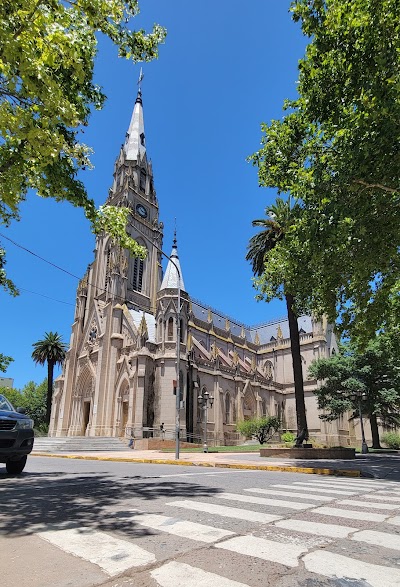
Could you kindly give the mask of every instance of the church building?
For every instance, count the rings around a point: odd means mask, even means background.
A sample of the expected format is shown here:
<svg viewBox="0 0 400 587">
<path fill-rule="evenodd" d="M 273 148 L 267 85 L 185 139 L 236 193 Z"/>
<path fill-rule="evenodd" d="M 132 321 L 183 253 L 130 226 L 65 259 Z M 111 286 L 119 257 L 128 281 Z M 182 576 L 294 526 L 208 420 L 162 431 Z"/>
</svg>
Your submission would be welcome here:
<svg viewBox="0 0 400 587">
<path fill-rule="evenodd" d="M 278 415 L 284 429 L 296 432 L 296 421 L 293 374 L 288 323 L 285 319 L 256 326 L 245 325 L 195 300 L 185 288 L 184 269 L 180 266 L 176 234 L 164 275 L 162 267 L 163 226 L 159 216 L 159 203 L 155 191 L 152 166 L 148 157 L 144 124 L 142 94 L 139 89 L 126 138 L 115 163 L 113 179 L 106 204 L 128 207 L 131 213 L 128 233 L 148 251 L 144 260 L 132 257 L 105 234 L 97 236 L 94 259 L 78 285 L 74 320 L 70 343 L 61 374 L 55 382 L 50 429 L 50 436 L 89 436 L 146 438 L 161 430 L 165 438 L 173 438 L 177 420 L 176 391 L 178 387 L 180 437 L 182 441 L 202 442 L 205 423 L 209 443 L 228 444 L 240 441 L 235 425 L 240 420 L 265 415 Z M 307 315 L 298 318 L 307 412 L 310 437 L 333 445 L 354 443 L 354 426 L 345 418 L 327 424 L 319 419 L 314 392 L 317 381 L 307 379 L 308 366 L 316 358 L 329 356 L 338 350 L 333 328 L 325 320 L 317 321 Z M 204 409 L 203 397 L 210 397 L 208 410 Z M 178 349 L 179 353 L 179 383 L 177 372 Z"/>
</svg>

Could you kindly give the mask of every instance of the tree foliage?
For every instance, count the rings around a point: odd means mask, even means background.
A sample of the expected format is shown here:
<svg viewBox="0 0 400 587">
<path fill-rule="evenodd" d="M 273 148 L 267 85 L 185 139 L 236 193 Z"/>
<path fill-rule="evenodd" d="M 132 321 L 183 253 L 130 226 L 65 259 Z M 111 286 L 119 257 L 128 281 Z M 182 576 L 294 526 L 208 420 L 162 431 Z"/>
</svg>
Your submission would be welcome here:
<svg viewBox="0 0 400 587">
<path fill-rule="evenodd" d="M 67 2 L 59 0 L 3 0 L 0 5 L 0 223 L 7 225 L 13 219 L 19 219 L 19 208 L 29 189 L 35 190 L 39 196 L 64 201 L 83 208 L 95 232 L 108 229 L 133 255 L 143 257 L 145 252 L 133 239 L 127 238 L 122 209 L 96 211 L 94 202 L 87 195 L 84 185 L 78 177 L 78 172 L 90 166 L 91 149 L 81 141 L 80 133 L 87 127 L 91 108 L 101 109 L 105 99 L 103 92 L 93 81 L 94 65 L 97 49 L 97 33 L 103 33 L 118 47 L 119 56 L 136 62 L 154 59 L 158 54 L 158 45 L 165 39 L 165 30 L 157 24 L 148 35 L 142 30 L 134 32 L 128 26 L 139 11 L 138 0 L 74 0 Z M 0 250 L 0 284 L 11 293 L 16 293 L 14 286 L 4 275 L 4 250 Z"/>
<path fill-rule="evenodd" d="M 28 416 L 34 420 L 35 428 L 42 428 L 46 422 L 46 408 L 47 386 L 47 381 L 46 379 L 39 385 L 31 381 L 29 382 L 20 390 L 12 388 L 0 388 L 0 393 L 9 399 L 15 409 L 19 407 L 24 408 Z"/>
<path fill-rule="evenodd" d="M 327 313 L 331 321 L 340 316 L 343 328 L 368 340 L 378 325 L 385 324 L 390 318 L 394 299 L 397 312 L 399 294 L 400 242 L 400 3 L 396 0 L 296 0 L 292 4 L 293 19 L 301 23 L 303 32 L 310 40 L 304 57 L 299 63 L 298 99 L 284 102 L 284 118 L 262 125 L 262 147 L 250 158 L 258 168 L 260 185 L 277 189 L 279 193 L 289 193 L 302 204 L 302 211 L 286 236 L 273 250 L 264 277 L 265 283 L 283 273 L 287 284 L 296 294 L 297 304 L 310 307 L 318 314 Z"/>
<path fill-rule="evenodd" d="M 63 362 L 67 351 L 67 345 L 62 341 L 61 337 L 58 333 L 46 332 L 43 340 L 40 340 L 33 344 L 34 349 L 32 353 L 32 357 L 35 362 L 43 365 L 47 363 L 48 370 L 47 383 L 46 414 L 46 425 L 50 423 L 51 408 L 53 388 L 53 378 L 54 366 Z"/>
<path fill-rule="evenodd" d="M 1 353 L 0 354 L 0 372 L 6 372 L 7 369 L 9 365 L 14 359 Z"/>
<path fill-rule="evenodd" d="M 272 416 L 268 416 L 266 417 L 256 418 L 249 420 L 245 420 L 237 423 L 237 430 L 243 435 L 247 437 L 256 437 L 260 444 L 263 444 L 272 438 L 274 434 L 278 431 L 281 425 L 279 418 Z"/>
<path fill-rule="evenodd" d="M 382 333 L 369 343 L 361 353 L 354 345 L 348 344 L 342 347 L 341 353 L 328 358 L 322 358 L 312 363 L 309 368 L 309 374 L 314 378 L 323 382 L 320 388 L 315 390 L 319 409 L 325 412 L 319 416 L 324 420 L 334 420 L 346 412 L 350 412 L 353 418 L 359 418 L 359 396 L 362 396 L 361 405 L 362 413 L 370 419 L 374 448 L 379 448 L 379 439 L 377 425 L 377 421 L 386 426 L 400 426 L 399 414 L 400 406 L 400 356 L 398 352 L 398 340 Z"/>
</svg>

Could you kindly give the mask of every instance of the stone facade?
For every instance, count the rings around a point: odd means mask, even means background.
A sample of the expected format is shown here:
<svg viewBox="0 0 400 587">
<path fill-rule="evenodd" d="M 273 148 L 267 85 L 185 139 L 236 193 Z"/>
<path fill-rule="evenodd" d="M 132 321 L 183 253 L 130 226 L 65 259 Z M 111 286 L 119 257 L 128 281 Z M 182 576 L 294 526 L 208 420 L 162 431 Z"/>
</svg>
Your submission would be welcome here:
<svg viewBox="0 0 400 587">
<path fill-rule="evenodd" d="M 55 383 L 50 431 L 51 436 L 134 436 L 138 439 L 157 434 L 162 426 L 164 437 L 173 438 L 176 422 L 176 382 L 178 292 L 181 300 L 180 321 L 180 427 L 182 440 L 200 442 L 203 434 L 205 413 L 197 399 L 206 389 L 214 399 L 212 408 L 207 410 L 207 431 L 209 441 L 230 444 L 239 440 L 235 425 L 238 420 L 266 414 L 280 416 L 285 429 L 296 430 L 293 376 L 287 320 L 278 320 L 254 328 L 238 323 L 192 299 L 185 290 L 175 239 L 164 278 L 161 265 L 163 225 L 159 220 L 158 201 L 154 187 L 152 166 L 147 157 L 141 91 L 139 90 L 126 140 L 115 163 L 113 183 L 106 204 L 128 207 L 132 213 L 128 231 L 149 253 L 144 261 L 130 257 L 105 235 L 97 237 L 94 260 L 79 284 L 69 350 L 60 376 Z M 301 316 L 299 323 L 308 423 L 311 437 L 333 445 L 353 443 L 355 431 L 346 418 L 333 423 L 324 423 L 319 419 L 313 392 L 317 383 L 307 379 L 307 368 L 312 360 L 336 352 L 337 346 L 333 328 L 324 321 L 318 322 L 307 316 Z"/>
</svg>

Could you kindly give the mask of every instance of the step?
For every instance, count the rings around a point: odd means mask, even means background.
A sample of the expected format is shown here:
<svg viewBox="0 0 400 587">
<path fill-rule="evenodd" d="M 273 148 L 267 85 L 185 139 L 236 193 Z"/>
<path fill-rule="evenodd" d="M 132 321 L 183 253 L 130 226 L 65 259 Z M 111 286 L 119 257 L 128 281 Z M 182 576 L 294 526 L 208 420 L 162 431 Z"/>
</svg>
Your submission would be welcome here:
<svg viewBox="0 0 400 587">
<path fill-rule="evenodd" d="M 127 445 L 124 441 L 114 437 L 67 437 L 63 438 L 45 437 L 39 437 L 35 439 L 33 452 L 92 452 L 96 451 L 100 452 L 117 451 L 122 451 L 127 449 Z"/>
</svg>

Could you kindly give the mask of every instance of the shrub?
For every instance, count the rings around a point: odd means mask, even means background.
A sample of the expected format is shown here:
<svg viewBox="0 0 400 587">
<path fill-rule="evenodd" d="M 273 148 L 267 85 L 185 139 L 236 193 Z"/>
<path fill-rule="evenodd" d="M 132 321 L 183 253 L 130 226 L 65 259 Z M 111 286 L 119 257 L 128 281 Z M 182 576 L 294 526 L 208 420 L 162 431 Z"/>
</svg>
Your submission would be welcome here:
<svg viewBox="0 0 400 587">
<path fill-rule="evenodd" d="M 284 432 L 281 436 L 281 441 L 287 443 L 291 443 L 295 441 L 296 435 L 291 432 Z"/>
<path fill-rule="evenodd" d="M 400 448 L 400 434 L 393 432 L 389 432 L 385 434 L 383 434 L 381 439 L 384 444 L 389 448 L 399 450 Z"/>
<path fill-rule="evenodd" d="M 267 416 L 269 417 L 256 418 L 249 420 L 238 422 L 236 429 L 242 434 L 247 437 L 256 437 L 260 444 L 263 444 L 271 439 L 280 426 L 280 422 L 279 418 L 272 416 Z"/>
</svg>

